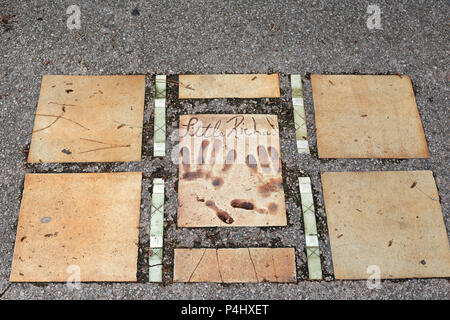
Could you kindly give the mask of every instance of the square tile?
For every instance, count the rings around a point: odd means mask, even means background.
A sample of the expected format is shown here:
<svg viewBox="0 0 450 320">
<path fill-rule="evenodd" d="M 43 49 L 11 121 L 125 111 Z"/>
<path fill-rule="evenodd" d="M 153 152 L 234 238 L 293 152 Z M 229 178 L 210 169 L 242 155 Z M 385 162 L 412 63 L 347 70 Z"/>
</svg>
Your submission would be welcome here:
<svg viewBox="0 0 450 320">
<path fill-rule="evenodd" d="M 201 115 L 185 115 L 180 117 L 180 139 L 178 201 L 179 205 L 177 222 L 179 227 L 281 226 L 286 225 L 286 213 L 283 187 L 277 115 L 229 115 L 203 114 Z"/>
<path fill-rule="evenodd" d="M 322 181 L 334 269 L 336 279 L 367 279 L 372 273 L 367 271 L 370 266 L 374 265 L 379 267 L 381 278 L 415 278 L 450 277 L 450 251 L 447 233 L 442 214 L 436 185 L 431 171 L 396 171 L 394 172 L 327 172 L 322 174 Z"/>
<path fill-rule="evenodd" d="M 71 275 L 71 270 L 80 270 L 80 282 L 103 281 L 136 281 L 141 190 L 141 172 L 121 172 L 117 173 L 46 174 L 30 174 L 26 175 L 17 231 L 10 281 L 15 282 L 66 282 Z"/>
<path fill-rule="evenodd" d="M 45 162 L 102 162 L 141 161 L 142 128 L 145 93 L 145 75 L 129 76 L 85 76 L 43 75 L 41 89 L 34 125 L 28 159 L 28 163 Z"/>
<path fill-rule="evenodd" d="M 320 158 L 428 158 L 428 150 L 420 117 L 418 112 L 411 81 L 408 76 L 345 75 L 311 75 L 313 93 L 317 135 L 318 153 Z"/>
<path fill-rule="evenodd" d="M 280 92 L 278 74 L 215 74 L 211 75 L 179 75 L 179 99 L 195 99 L 218 98 L 280 98 Z"/>
<path fill-rule="evenodd" d="M 175 249 L 174 262 L 174 282 L 215 282 L 232 283 L 255 282 L 296 282 L 295 250 L 292 248 L 244 248 L 222 249 L 210 249 L 202 248 L 200 249 Z"/>
</svg>

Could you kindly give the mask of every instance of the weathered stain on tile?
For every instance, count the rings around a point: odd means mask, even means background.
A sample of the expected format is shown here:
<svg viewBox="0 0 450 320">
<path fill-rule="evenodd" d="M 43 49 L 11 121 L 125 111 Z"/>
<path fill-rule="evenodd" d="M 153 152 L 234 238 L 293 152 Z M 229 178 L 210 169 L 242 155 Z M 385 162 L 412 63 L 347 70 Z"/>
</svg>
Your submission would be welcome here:
<svg viewBox="0 0 450 320">
<path fill-rule="evenodd" d="M 29 163 L 44 162 L 103 162 L 126 161 L 141 161 L 142 128 L 145 92 L 145 76 L 85 76 L 43 75 L 40 96 L 35 118 L 28 160 Z"/>
<path fill-rule="evenodd" d="M 100 281 L 136 281 L 141 190 L 141 172 L 119 173 L 43 174 L 26 174 L 17 232 L 10 282 L 66 282 L 72 274 L 76 279 L 77 275 L 71 272 L 79 269 L 81 282 Z"/>
<path fill-rule="evenodd" d="M 228 283 L 251 282 L 296 282 L 295 250 L 292 248 L 244 248 L 222 249 L 209 249 L 202 248 L 198 249 L 175 249 L 174 264 L 174 282 L 219 282 Z"/>
<path fill-rule="evenodd" d="M 179 203 L 177 223 L 179 227 L 246 226 L 281 226 L 287 224 L 282 176 L 277 115 L 204 115 L 185 115 L 180 117 L 180 144 L 178 197 Z"/>
<path fill-rule="evenodd" d="M 417 108 L 411 81 L 408 76 L 346 75 L 311 75 L 313 93 L 319 158 L 428 158 L 428 150 L 420 117 Z"/>
<path fill-rule="evenodd" d="M 366 279 L 373 273 L 367 271 L 370 266 L 379 267 L 381 278 L 415 278 L 450 277 L 450 251 L 446 229 L 444 223 L 435 182 L 431 171 L 396 171 L 394 172 L 327 172 L 322 174 L 322 181 L 335 276 L 338 279 Z"/>
<path fill-rule="evenodd" d="M 179 98 L 183 99 L 227 98 L 280 98 L 280 92 L 278 74 L 214 74 L 210 75 L 179 75 Z"/>
</svg>

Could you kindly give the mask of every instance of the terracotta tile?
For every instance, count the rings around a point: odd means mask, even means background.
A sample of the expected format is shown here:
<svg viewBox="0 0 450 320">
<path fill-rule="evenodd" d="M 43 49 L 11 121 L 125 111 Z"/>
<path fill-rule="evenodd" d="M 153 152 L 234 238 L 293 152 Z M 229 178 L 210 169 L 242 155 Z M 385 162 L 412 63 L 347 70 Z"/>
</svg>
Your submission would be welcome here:
<svg viewBox="0 0 450 320">
<path fill-rule="evenodd" d="M 93 173 L 71 174 L 30 174 L 26 175 L 19 219 L 10 282 L 66 282 L 69 278 L 69 266 L 79 267 L 81 282 L 98 281 L 136 281 L 141 190 L 141 172 L 131 172 L 129 173 Z"/>
<path fill-rule="evenodd" d="M 28 159 L 28 162 L 96 162 L 132 161 L 141 161 L 142 128 L 145 92 L 145 76 L 83 76 L 43 75 L 40 96 L 35 118 L 34 126 Z"/>
<path fill-rule="evenodd" d="M 413 278 L 450 277 L 450 251 L 446 229 L 444 224 L 436 185 L 431 171 L 396 171 L 394 172 L 329 172 L 322 174 L 322 181 L 335 276 L 339 279 L 367 279 L 372 274 L 367 272 L 367 268 L 372 265 L 379 266 L 382 278 Z"/>
<path fill-rule="evenodd" d="M 179 89 L 179 99 L 228 98 L 279 98 L 280 94 L 278 74 L 216 74 L 214 75 L 180 75 L 179 80 L 180 84 Z"/>
<path fill-rule="evenodd" d="M 179 227 L 244 226 L 277 226 L 286 225 L 286 212 L 282 178 L 277 115 L 236 115 L 186 115 L 180 117 L 180 148 L 178 197 L 179 203 L 177 223 Z"/>
<path fill-rule="evenodd" d="M 340 75 L 311 75 L 317 134 L 318 153 L 320 158 L 428 158 L 428 150 L 419 114 L 417 108 L 411 81 L 408 76 Z"/>
<path fill-rule="evenodd" d="M 227 249 L 205 249 L 175 249 L 174 266 L 174 282 L 221 282 L 228 283 L 251 282 L 296 282 L 295 250 L 292 248 L 249 248 Z"/>
</svg>

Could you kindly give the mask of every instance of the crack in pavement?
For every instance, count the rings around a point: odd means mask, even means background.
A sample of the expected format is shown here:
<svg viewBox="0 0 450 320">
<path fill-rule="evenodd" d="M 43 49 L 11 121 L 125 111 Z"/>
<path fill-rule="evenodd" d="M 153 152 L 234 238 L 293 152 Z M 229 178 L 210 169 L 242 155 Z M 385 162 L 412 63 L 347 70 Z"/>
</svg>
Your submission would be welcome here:
<svg viewBox="0 0 450 320">
<path fill-rule="evenodd" d="M 216 255 L 218 270 L 220 277 L 222 283 L 224 283 L 224 282 L 221 271 L 220 266 L 218 254 L 218 250 L 216 247 Z"/>
<path fill-rule="evenodd" d="M 205 254 L 207 249 L 205 248 L 203 253 L 200 259 L 192 272 L 188 280 L 188 282 L 191 282 L 191 279 L 195 272 L 202 260 Z"/>
<path fill-rule="evenodd" d="M 248 250 L 249 257 L 251 262 L 253 266 L 254 271 L 256 278 L 256 279 L 258 283 L 259 281 L 255 265 L 252 258 L 250 251 L 250 248 L 247 248 Z"/>
<path fill-rule="evenodd" d="M 8 285 L 2 293 L 0 293 L 0 299 L 4 298 L 3 297 L 10 288 L 12 285 L 12 283 L 9 283 Z"/>
</svg>

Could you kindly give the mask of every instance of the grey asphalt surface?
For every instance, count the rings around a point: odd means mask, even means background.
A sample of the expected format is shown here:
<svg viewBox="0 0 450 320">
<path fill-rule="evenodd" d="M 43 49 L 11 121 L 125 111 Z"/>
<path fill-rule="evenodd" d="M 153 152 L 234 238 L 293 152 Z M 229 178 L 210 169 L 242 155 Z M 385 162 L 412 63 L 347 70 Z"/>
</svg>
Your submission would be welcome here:
<svg viewBox="0 0 450 320">
<path fill-rule="evenodd" d="M 320 171 L 384 170 L 433 170 L 437 182 L 446 228 L 450 230 L 449 155 L 449 15 L 450 3 L 446 1 L 387 1 L 383 0 L 299 1 L 121 1 L 117 3 L 102 1 L 0 1 L 0 7 L 0 192 L 0 298 L 5 299 L 329 299 L 449 299 L 450 279 L 419 279 L 384 281 L 380 290 L 368 290 L 365 281 L 334 281 L 320 180 Z M 168 134 L 176 127 L 179 114 L 207 112 L 249 112 L 276 113 L 281 119 L 281 147 L 289 226 L 285 228 L 248 228 L 227 230 L 222 232 L 212 229 L 177 229 L 173 221 L 176 217 L 176 198 L 177 168 L 169 159 L 151 159 L 153 120 L 151 112 L 154 74 L 209 73 L 263 73 L 279 71 L 282 91 L 281 103 L 277 106 L 270 100 L 244 100 L 177 101 L 175 87 L 168 91 Z M 28 172 L 85 172 L 142 170 L 144 174 L 142 202 L 138 283 L 83 283 L 80 290 L 69 289 L 65 284 L 9 284 L 9 276 L 24 178 Z M 27 165 L 26 161 L 35 110 L 38 102 L 41 78 L 45 74 L 147 74 L 146 113 L 144 119 L 143 159 L 141 163 Z M 358 73 L 369 74 L 392 73 L 408 74 L 413 81 L 418 105 L 430 153 L 430 159 L 392 160 L 317 160 L 311 84 L 306 76 L 310 73 Z M 171 280 L 173 247 L 209 247 L 264 246 L 295 246 L 299 280 L 297 284 L 172 284 Z M 166 224 L 164 270 L 164 285 L 146 283 L 151 178 L 164 175 L 167 179 Z M 304 236 L 296 178 L 301 174 L 311 176 L 316 204 L 325 281 L 318 282 L 306 281 Z M 299 156 L 296 151 L 291 106 L 288 74 L 303 74 L 305 105 L 312 154 Z M 381 9 L 382 30 L 369 30 L 366 26 L 368 4 L 377 4 Z M 81 30 L 69 30 L 66 26 L 66 8 L 74 3 L 81 8 Z"/>
</svg>

